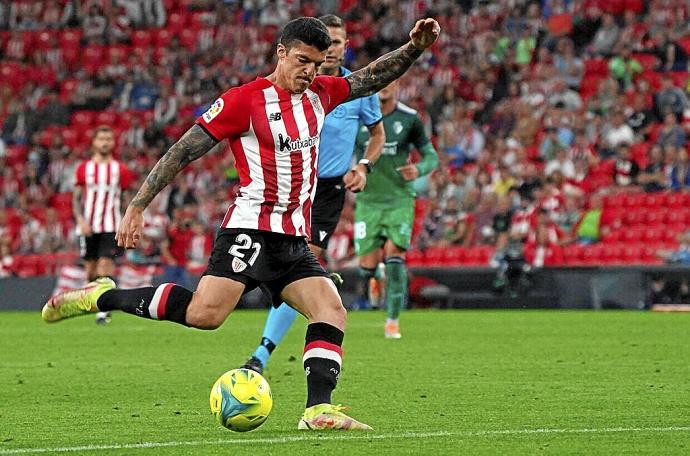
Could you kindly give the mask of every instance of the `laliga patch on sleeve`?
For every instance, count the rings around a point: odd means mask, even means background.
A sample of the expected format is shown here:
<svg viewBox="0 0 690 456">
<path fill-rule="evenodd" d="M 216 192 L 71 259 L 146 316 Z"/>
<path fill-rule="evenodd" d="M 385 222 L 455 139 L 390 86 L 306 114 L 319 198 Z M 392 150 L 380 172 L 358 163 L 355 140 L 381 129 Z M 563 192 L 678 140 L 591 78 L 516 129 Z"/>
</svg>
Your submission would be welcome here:
<svg viewBox="0 0 690 456">
<path fill-rule="evenodd" d="M 202 116 L 205 121 L 209 123 L 222 111 L 224 106 L 224 102 L 222 98 L 218 98 Z"/>
</svg>

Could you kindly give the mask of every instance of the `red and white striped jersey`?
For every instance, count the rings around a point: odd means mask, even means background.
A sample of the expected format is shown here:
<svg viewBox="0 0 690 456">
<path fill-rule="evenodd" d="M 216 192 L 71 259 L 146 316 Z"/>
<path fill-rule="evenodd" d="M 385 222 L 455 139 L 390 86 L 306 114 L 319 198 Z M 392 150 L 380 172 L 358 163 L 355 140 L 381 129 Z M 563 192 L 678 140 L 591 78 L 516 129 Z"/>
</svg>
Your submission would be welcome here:
<svg viewBox="0 0 690 456">
<path fill-rule="evenodd" d="M 228 139 L 235 159 L 240 181 L 240 188 L 234 202 L 230 205 L 220 227 L 255 229 L 298 236 L 310 237 L 311 207 L 314 196 L 320 134 L 326 115 L 346 99 L 350 91 L 349 84 L 344 78 L 318 75 L 303 94 L 292 94 L 274 85 L 264 77 L 225 92 L 196 122 L 216 140 Z"/>
<path fill-rule="evenodd" d="M 82 202 L 82 214 L 94 233 L 108 233 L 116 231 L 121 218 L 121 191 L 129 186 L 132 180 L 132 175 L 123 164 L 116 160 L 111 160 L 106 163 L 99 163 L 93 160 L 88 160 L 80 163 L 76 170 L 76 185 L 84 188 L 84 194 Z"/>
</svg>

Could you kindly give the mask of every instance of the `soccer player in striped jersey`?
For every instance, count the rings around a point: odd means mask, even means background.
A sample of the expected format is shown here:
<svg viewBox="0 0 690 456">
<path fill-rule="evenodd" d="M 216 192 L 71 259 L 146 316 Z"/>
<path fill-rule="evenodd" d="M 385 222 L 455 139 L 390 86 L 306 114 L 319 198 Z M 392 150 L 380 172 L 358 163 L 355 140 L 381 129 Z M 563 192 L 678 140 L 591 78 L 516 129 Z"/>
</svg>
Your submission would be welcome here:
<svg viewBox="0 0 690 456">
<path fill-rule="evenodd" d="M 47 323 L 95 311 L 121 310 L 148 319 L 165 320 L 200 329 L 217 329 L 234 309 L 242 294 L 259 286 L 270 295 L 276 307 L 284 300 L 308 318 L 303 361 L 307 382 L 307 402 L 297 429 L 314 430 L 328 429 L 365 430 L 370 428 L 343 413 L 342 408 L 330 402 L 340 374 L 346 313 L 335 286 L 308 247 L 307 239 L 311 237 L 311 211 L 315 188 L 319 136 L 326 115 L 344 102 L 371 95 L 401 76 L 439 35 L 441 26 L 432 18 L 418 21 L 410 33 L 410 42 L 343 78 L 316 74 L 331 43 L 326 26 L 316 18 L 298 18 L 285 25 L 277 47 L 278 61 L 274 73 L 225 92 L 170 149 L 157 163 L 127 209 L 117 233 L 118 245 L 134 249 L 141 236 L 145 209 L 153 199 L 187 165 L 210 151 L 225 138 L 229 141 L 240 174 L 240 189 L 221 223 L 207 269 L 194 292 L 171 283 L 131 290 L 118 290 L 110 279 L 99 279 L 82 289 L 69 291 L 50 299 L 43 308 L 42 317 Z"/>
<path fill-rule="evenodd" d="M 99 126 L 94 133 L 91 146 L 92 154 L 91 158 L 80 163 L 76 170 L 75 183 L 72 200 L 72 205 L 80 247 L 80 251 L 87 277 L 90 282 L 100 277 L 115 277 L 115 258 L 123 254 L 123 249 L 117 245 L 115 238 L 117 227 L 121 219 L 121 207 L 122 191 L 128 188 L 132 180 L 132 175 L 125 165 L 113 158 L 112 154 L 115 144 L 114 132 L 109 126 Z M 98 312 L 96 322 L 106 323 L 109 317 L 106 312 Z"/>
<path fill-rule="evenodd" d="M 309 248 L 318 258 L 322 257 L 339 220 L 345 201 L 346 189 L 356 192 L 361 191 L 366 184 L 366 177 L 371 166 L 378 160 L 385 140 L 385 136 L 378 96 L 376 94 L 343 103 L 326 116 L 320 138 L 318 170 L 318 181 L 312 209 L 311 227 L 313 235 L 309 242 Z M 260 343 L 250 358 L 243 366 L 261 373 L 273 351 L 283 338 L 296 318 L 297 311 L 285 303 L 277 307 L 272 307 L 269 311 Z M 318 74 L 344 77 L 351 72 L 342 66 L 347 42 L 345 25 L 341 18 L 334 15 L 327 15 L 319 18 L 327 27 L 331 40 L 324 62 L 319 69 Z M 355 140 L 360 124 L 365 126 L 371 138 L 360 162 L 351 169 Z M 331 277 L 337 284 L 342 281 L 339 275 L 331 272 Z"/>
</svg>

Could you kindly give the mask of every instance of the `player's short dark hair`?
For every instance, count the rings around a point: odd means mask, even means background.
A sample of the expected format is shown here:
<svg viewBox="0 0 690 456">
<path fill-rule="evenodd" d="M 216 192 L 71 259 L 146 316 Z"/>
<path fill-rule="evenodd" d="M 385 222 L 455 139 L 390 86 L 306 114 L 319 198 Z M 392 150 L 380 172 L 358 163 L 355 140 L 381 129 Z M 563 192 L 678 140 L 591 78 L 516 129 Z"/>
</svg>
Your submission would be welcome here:
<svg viewBox="0 0 690 456">
<path fill-rule="evenodd" d="M 320 17 L 319 16 L 319 20 L 324 23 L 327 27 L 340 28 L 345 30 L 345 24 L 343 20 L 339 17 L 335 15 L 331 14 L 327 14 Z"/>
<path fill-rule="evenodd" d="M 320 51 L 324 51 L 328 49 L 331 44 L 330 36 L 326 27 L 320 20 L 312 17 L 302 17 L 288 22 L 284 27 L 280 36 L 279 43 L 284 45 L 288 49 L 298 41 L 310 46 L 314 46 Z"/>
<path fill-rule="evenodd" d="M 94 131 L 91 139 L 95 139 L 99 133 L 107 133 L 114 134 L 114 130 L 109 126 L 105 125 L 99 125 Z"/>
</svg>

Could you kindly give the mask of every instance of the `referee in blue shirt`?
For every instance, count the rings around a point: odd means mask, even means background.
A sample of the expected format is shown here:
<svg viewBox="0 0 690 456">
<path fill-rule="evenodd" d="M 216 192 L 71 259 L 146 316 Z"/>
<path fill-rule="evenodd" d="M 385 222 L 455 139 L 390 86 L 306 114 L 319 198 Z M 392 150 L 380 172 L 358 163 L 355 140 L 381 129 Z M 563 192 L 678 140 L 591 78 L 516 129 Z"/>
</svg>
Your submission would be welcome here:
<svg viewBox="0 0 690 456">
<path fill-rule="evenodd" d="M 385 142 L 385 135 L 378 97 L 374 94 L 368 97 L 358 99 L 342 104 L 326 116 L 320 139 L 318 166 L 318 180 L 312 210 L 310 249 L 317 258 L 321 258 L 336 227 L 344 205 L 346 189 L 357 193 L 364 189 L 368 172 L 379 156 Z M 270 308 L 260 344 L 251 357 L 242 367 L 251 369 L 261 373 L 275 347 L 287 332 L 297 315 L 297 311 L 284 303 L 279 308 Z M 328 28 L 332 43 L 327 52 L 324 62 L 318 70 L 319 74 L 325 74 L 342 77 L 350 73 L 342 64 L 347 43 L 345 25 L 342 19 L 334 15 L 327 15 L 319 18 Z M 362 123 L 368 127 L 370 134 L 370 140 L 362 160 L 351 168 L 354 146 L 358 130 Z"/>
</svg>

